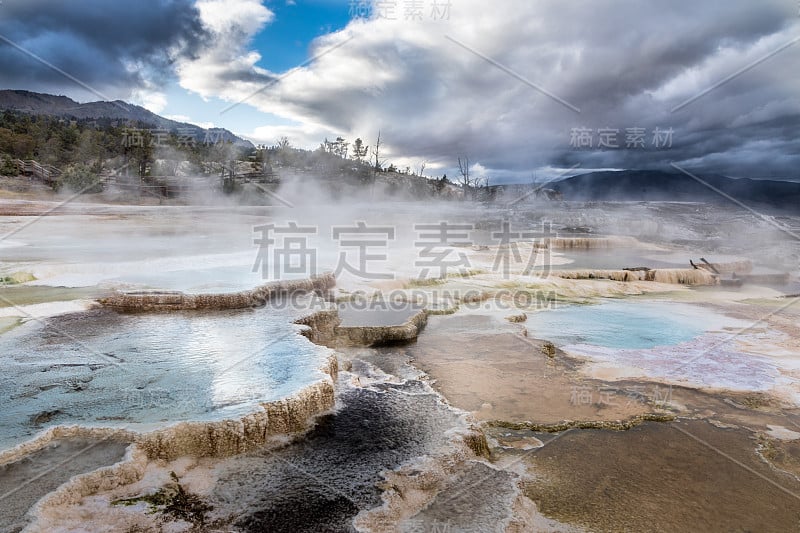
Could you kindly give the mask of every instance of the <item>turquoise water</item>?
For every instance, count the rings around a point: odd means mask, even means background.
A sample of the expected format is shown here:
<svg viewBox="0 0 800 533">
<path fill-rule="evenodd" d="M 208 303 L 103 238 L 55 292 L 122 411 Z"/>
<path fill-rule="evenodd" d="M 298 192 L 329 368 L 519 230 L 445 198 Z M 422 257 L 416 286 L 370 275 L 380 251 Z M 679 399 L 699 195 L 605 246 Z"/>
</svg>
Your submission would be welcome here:
<svg viewBox="0 0 800 533">
<path fill-rule="evenodd" d="M 292 324 L 296 312 L 268 308 L 219 312 L 188 312 L 164 314 L 119 314 L 105 309 L 50 318 L 43 323 L 31 322 L 0 335 L 0 361 L 3 365 L 0 382 L 0 449 L 19 443 L 52 425 L 124 426 L 134 428 L 139 424 L 154 424 L 184 420 L 213 420 L 240 416 L 252 411 L 257 403 L 286 397 L 322 378 L 321 366 L 330 351 L 313 344 L 297 332 L 299 327 Z"/>
<path fill-rule="evenodd" d="M 543 311 L 529 316 L 528 328 L 532 336 L 549 340 L 559 345 L 585 344 L 620 349 L 644 349 L 681 343 L 691 340 L 711 328 L 719 327 L 723 317 L 696 306 L 675 303 L 637 301 L 627 300 L 608 300 L 592 305 L 571 305 Z"/>
</svg>

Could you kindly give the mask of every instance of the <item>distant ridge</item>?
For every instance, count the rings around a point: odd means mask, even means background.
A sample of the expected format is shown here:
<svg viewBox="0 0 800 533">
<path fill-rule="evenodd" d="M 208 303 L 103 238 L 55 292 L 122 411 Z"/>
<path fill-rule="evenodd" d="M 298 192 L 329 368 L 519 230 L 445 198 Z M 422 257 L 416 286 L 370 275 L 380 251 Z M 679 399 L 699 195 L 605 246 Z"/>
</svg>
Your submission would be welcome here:
<svg viewBox="0 0 800 533">
<path fill-rule="evenodd" d="M 716 174 L 694 174 L 707 185 L 683 173 L 652 170 L 625 170 L 593 172 L 567 178 L 551 185 L 555 189 L 561 192 L 566 200 L 593 201 L 685 201 L 733 204 L 732 198 L 752 208 L 768 207 L 787 211 L 800 212 L 800 183 L 785 181 L 770 180 L 736 179 Z"/>
<path fill-rule="evenodd" d="M 156 129 L 165 129 L 171 131 L 192 132 L 198 142 L 202 142 L 208 138 L 212 138 L 216 141 L 230 142 L 238 146 L 254 148 L 250 141 L 240 138 L 224 128 L 205 129 L 195 125 L 171 120 L 156 114 L 142 107 L 119 100 L 110 102 L 100 101 L 81 104 L 65 96 L 59 96 L 22 90 L 0 90 L 0 110 L 8 110 L 35 115 L 48 115 L 81 120 L 85 119 L 94 120 L 104 119 L 145 124 Z"/>
</svg>

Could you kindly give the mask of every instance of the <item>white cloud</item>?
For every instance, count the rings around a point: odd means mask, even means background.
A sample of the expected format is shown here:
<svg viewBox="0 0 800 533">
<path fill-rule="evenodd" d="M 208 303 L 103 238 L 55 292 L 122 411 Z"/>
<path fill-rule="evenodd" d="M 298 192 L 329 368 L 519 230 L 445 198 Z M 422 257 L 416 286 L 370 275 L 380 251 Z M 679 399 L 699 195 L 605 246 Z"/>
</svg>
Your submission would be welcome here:
<svg viewBox="0 0 800 533">
<path fill-rule="evenodd" d="M 274 18 L 274 14 L 258 0 L 198 0 L 196 6 L 200 13 L 201 21 L 206 27 L 219 35 L 232 36 L 240 31 L 245 35 L 251 35 L 257 31 Z"/>
<path fill-rule="evenodd" d="M 146 88 L 141 88 L 132 90 L 130 99 L 134 103 L 143 107 L 156 114 L 160 113 L 167 107 L 167 97 L 163 92 Z"/>
<path fill-rule="evenodd" d="M 488 178 L 488 173 L 486 167 L 485 167 L 479 163 L 475 163 L 470 166 L 470 177 L 481 180 Z"/>
<path fill-rule="evenodd" d="M 186 115 L 176 114 L 165 114 L 164 117 L 168 119 L 176 121 L 195 125 L 201 128 L 206 129 L 216 128 L 215 123 L 210 121 L 205 122 L 201 121 L 197 121 Z"/>
<path fill-rule="evenodd" d="M 255 131 L 240 134 L 255 144 L 264 144 L 270 146 L 276 144 L 281 137 L 286 136 L 289 140 L 292 146 L 304 148 L 316 148 L 324 138 L 334 139 L 336 135 L 330 130 L 323 126 L 308 123 L 297 125 L 267 125 L 255 128 Z"/>
<path fill-rule="evenodd" d="M 164 117 L 168 119 L 180 122 L 190 122 L 190 117 L 186 115 L 176 114 L 165 114 Z"/>
<path fill-rule="evenodd" d="M 181 86 L 206 98 L 217 96 L 225 97 L 229 94 L 249 94 L 263 87 L 271 78 L 271 73 L 255 65 L 262 58 L 258 52 L 246 49 L 253 36 L 274 18 L 274 14 L 257 0 L 199 0 L 197 4 L 201 21 L 209 35 L 209 41 L 195 58 L 185 59 L 178 62 L 176 69 Z"/>
</svg>

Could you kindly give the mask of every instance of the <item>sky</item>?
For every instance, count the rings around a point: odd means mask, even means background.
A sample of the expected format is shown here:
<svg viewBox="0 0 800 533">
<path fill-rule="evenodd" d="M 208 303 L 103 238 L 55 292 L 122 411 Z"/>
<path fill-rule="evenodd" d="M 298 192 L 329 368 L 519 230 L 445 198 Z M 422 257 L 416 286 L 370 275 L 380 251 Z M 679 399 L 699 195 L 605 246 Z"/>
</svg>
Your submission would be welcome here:
<svg viewBox="0 0 800 533">
<path fill-rule="evenodd" d="M 595 169 L 675 169 L 740 177 L 800 179 L 800 4 L 795 0 L 674 0 L 669 2 L 528 0 L 265 0 L 140 0 L 131 3 L 100 0 L 3 0 L 0 4 L 0 87 L 66 95 L 82 102 L 123 98 L 164 116 L 208 127 L 224 127 L 258 144 L 272 144 L 285 135 L 294 146 L 315 149 L 325 137 L 361 138 L 371 147 L 380 131 L 385 162 L 418 170 L 424 163 L 426 175 L 456 174 L 457 158 L 468 158 L 474 175 L 486 176 L 491 183 L 539 181 Z"/>
</svg>

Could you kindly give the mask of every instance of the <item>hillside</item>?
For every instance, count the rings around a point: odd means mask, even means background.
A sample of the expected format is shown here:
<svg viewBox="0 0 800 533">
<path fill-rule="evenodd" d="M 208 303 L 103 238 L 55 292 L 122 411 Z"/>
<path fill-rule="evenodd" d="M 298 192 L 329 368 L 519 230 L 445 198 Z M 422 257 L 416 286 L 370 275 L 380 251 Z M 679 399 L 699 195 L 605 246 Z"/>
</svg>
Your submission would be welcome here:
<svg viewBox="0 0 800 533">
<path fill-rule="evenodd" d="M 165 129 L 171 131 L 190 132 L 199 143 L 211 137 L 216 141 L 229 142 L 241 147 L 254 148 L 251 142 L 241 138 L 222 128 L 205 129 L 195 125 L 171 120 L 160 116 L 142 107 L 118 100 L 112 102 L 100 101 L 81 104 L 65 96 L 58 96 L 21 90 L 0 90 L 0 110 L 8 110 L 35 115 L 45 115 L 76 119 L 106 119 L 145 124 L 157 129 Z"/>
<path fill-rule="evenodd" d="M 561 192 L 566 200 L 591 201 L 687 201 L 717 203 L 733 203 L 725 194 L 751 207 L 766 207 L 790 211 L 800 210 L 800 183 L 783 181 L 736 179 L 714 174 L 702 174 L 697 177 L 707 183 L 710 187 L 682 173 L 645 170 L 593 172 L 570 177 L 553 184 L 553 188 Z M 711 187 L 720 191 L 724 194 L 715 191 Z"/>
</svg>

